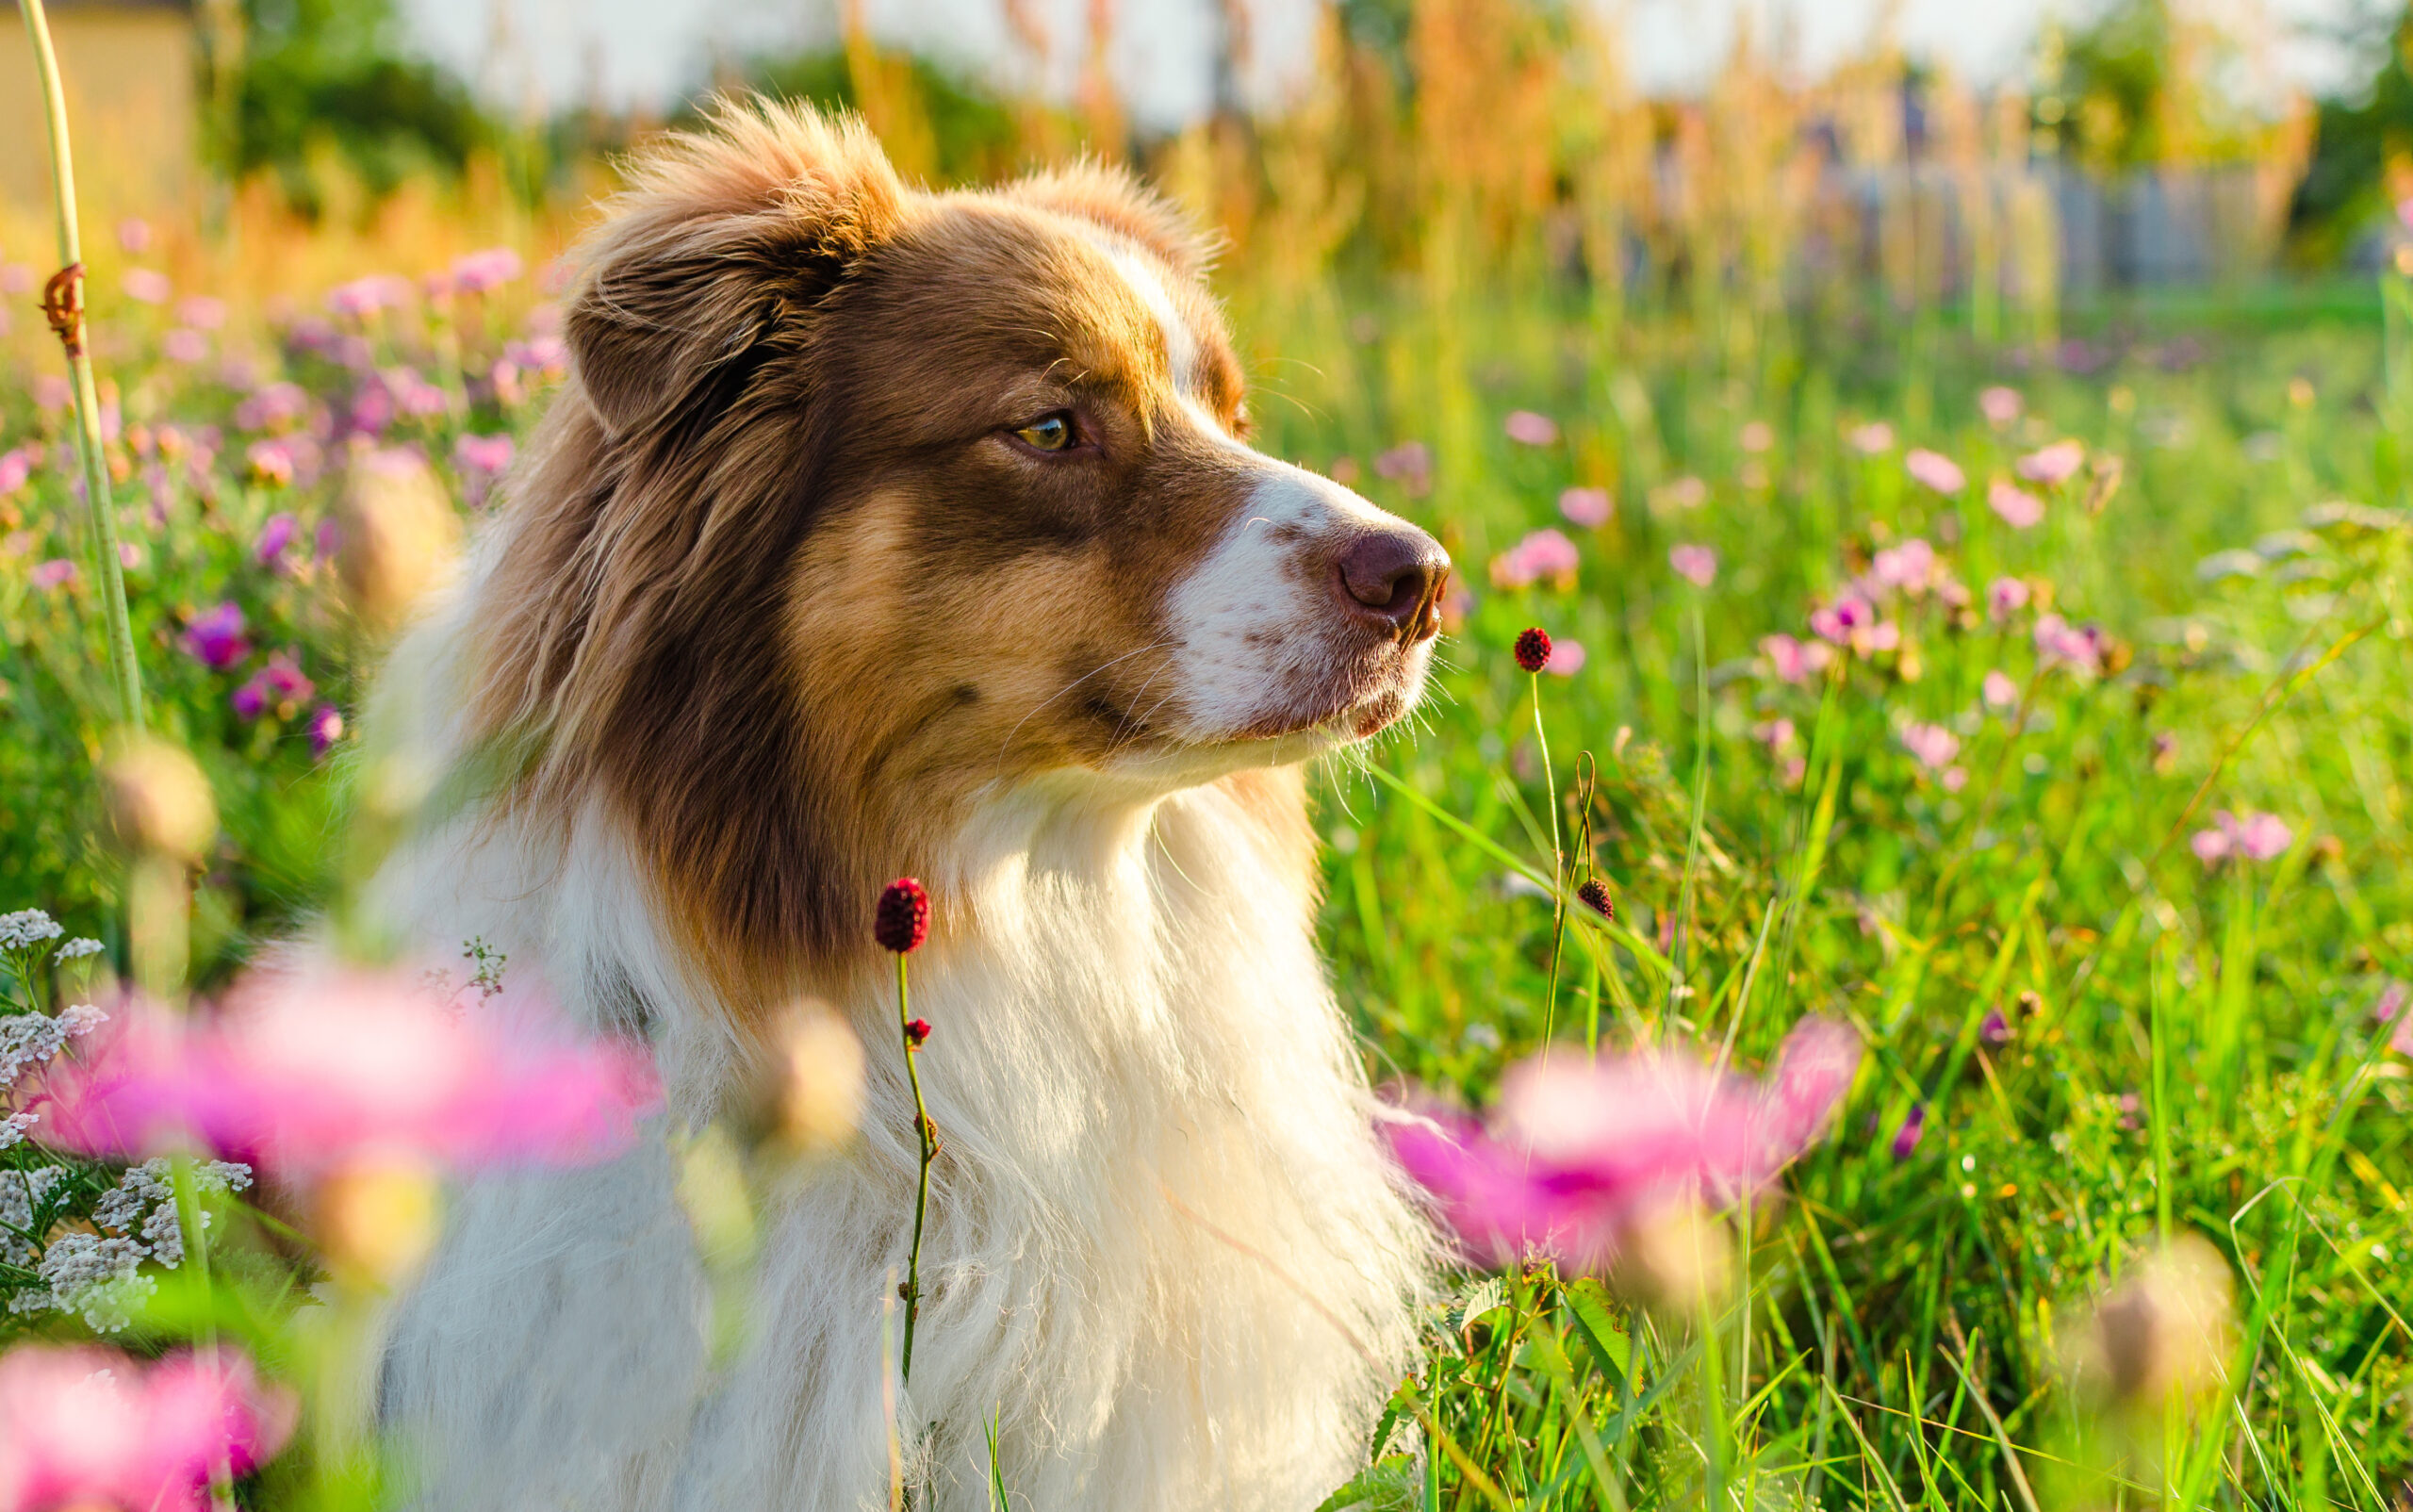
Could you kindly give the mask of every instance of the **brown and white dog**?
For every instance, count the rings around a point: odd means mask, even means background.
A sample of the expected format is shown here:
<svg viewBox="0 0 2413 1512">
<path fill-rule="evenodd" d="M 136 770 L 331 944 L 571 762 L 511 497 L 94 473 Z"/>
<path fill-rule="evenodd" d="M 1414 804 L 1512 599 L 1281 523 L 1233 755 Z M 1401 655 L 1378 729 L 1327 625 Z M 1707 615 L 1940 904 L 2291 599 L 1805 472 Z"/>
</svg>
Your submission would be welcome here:
<svg viewBox="0 0 2413 1512">
<path fill-rule="evenodd" d="M 601 1170 L 481 1179 L 455 1201 L 445 1248 L 399 1314 L 382 1371 L 384 1416 L 426 1465 L 425 1503 L 443 1507 L 872 1509 L 890 1504 L 882 1306 L 903 1270 L 917 1159 L 889 975 L 869 929 L 880 886 L 902 873 L 927 880 L 936 922 L 915 966 L 914 1009 L 936 1027 L 921 1073 L 940 1134 L 912 1381 L 895 1412 L 927 1505 L 985 1508 L 990 1420 L 1016 1503 L 1050 1512 L 1308 1508 L 1348 1474 L 1405 1355 L 1430 1241 L 1377 1147 L 1366 1082 L 1313 946 L 1315 866 L 1301 764 L 1399 720 L 1424 683 L 1447 560 L 1433 539 L 1338 485 L 1250 449 L 1239 367 L 1180 219 L 1118 173 L 1075 169 L 981 193 L 906 188 L 862 128 L 799 109 L 750 106 L 647 152 L 598 235 L 566 319 L 575 369 L 469 567 L 399 648 L 369 714 L 385 771 L 428 780 L 509 750 L 508 777 L 395 854 L 373 887 L 377 916 L 431 949 L 482 934 L 591 1026 L 643 1033 L 656 1049 L 678 1127 L 729 1112 L 780 1010 L 807 994 L 839 1006 L 873 1050 L 860 1138 L 779 1192 L 763 1220 L 744 1345 L 714 1355 L 706 1277 L 674 1190 L 668 1132 Z"/>
</svg>

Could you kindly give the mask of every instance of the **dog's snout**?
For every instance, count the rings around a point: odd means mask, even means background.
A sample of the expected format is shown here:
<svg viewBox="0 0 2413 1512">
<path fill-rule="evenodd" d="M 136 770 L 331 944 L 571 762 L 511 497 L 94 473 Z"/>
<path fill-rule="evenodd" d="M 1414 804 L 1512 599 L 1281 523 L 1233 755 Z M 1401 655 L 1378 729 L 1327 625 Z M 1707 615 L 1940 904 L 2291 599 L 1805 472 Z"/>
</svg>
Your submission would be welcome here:
<svg viewBox="0 0 2413 1512">
<path fill-rule="evenodd" d="M 1361 533 L 1345 546 L 1338 560 L 1338 578 L 1345 607 L 1356 615 L 1382 622 L 1416 640 L 1426 639 L 1438 632 L 1440 591 L 1450 568 L 1450 559 L 1437 542 L 1420 531 L 1407 527 Z"/>
</svg>

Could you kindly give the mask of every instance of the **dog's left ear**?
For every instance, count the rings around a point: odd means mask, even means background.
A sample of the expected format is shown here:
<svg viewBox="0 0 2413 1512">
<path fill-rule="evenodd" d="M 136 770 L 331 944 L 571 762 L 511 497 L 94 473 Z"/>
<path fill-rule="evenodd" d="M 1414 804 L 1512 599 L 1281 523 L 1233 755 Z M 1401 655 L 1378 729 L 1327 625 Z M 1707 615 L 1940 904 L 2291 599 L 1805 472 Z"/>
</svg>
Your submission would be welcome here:
<svg viewBox="0 0 2413 1512">
<path fill-rule="evenodd" d="M 633 163 L 631 187 L 612 207 L 565 324 L 576 374 L 606 433 L 616 439 L 671 418 L 695 426 L 733 398 L 746 376 L 851 269 L 871 247 L 894 235 L 903 218 L 906 192 L 872 135 L 856 119 L 825 117 L 808 106 L 723 101 L 713 107 L 704 131 L 670 134 Z"/>
</svg>

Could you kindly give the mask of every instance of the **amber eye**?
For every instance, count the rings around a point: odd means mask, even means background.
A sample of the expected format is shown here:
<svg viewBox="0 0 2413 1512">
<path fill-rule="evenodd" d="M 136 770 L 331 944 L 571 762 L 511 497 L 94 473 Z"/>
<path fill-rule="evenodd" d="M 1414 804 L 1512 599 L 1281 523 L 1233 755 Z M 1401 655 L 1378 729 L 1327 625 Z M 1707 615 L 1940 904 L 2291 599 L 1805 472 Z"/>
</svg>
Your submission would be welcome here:
<svg viewBox="0 0 2413 1512">
<path fill-rule="evenodd" d="M 1047 415 L 1015 430 L 1013 436 L 1035 450 L 1046 452 L 1058 452 L 1071 449 L 1078 438 L 1072 414 L 1060 411 Z"/>
</svg>

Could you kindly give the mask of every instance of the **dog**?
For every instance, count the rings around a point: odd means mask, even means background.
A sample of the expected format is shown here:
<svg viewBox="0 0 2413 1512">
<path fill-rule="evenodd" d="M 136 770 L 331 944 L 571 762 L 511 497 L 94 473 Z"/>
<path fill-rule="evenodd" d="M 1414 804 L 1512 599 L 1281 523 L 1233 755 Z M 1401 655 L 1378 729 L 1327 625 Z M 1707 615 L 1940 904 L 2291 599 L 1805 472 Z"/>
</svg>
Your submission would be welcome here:
<svg viewBox="0 0 2413 1512">
<path fill-rule="evenodd" d="M 667 1111 L 638 1151 L 596 1169 L 482 1175 L 452 1198 L 443 1245 L 392 1317 L 374 1390 L 428 1507 L 832 1510 L 890 1506 L 895 1451 L 915 1505 L 986 1509 L 993 1465 L 1018 1506 L 1304 1512 L 1351 1475 L 1405 1365 L 1435 1241 L 1375 1135 L 1378 1109 L 1313 944 L 1317 869 L 1303 766 L 1408 715 L 1426 682 L 1449 559 L 1432 537 L 1329 480 L 1251 449 L 1242 371 L 1183 218 L 1120 172 L 1082 166 L 985 191 L 927 192 L 903 184 L 859 123 L 754 101 L 642 152 L 589 244 L 564 319 L 571 370 L 468 560 L 397 646 L 367 712 L 376 790 L 455 793 L 387 856 L 365 896 L 368 918 L 428 950 L 483 936 L 586 1027 L 643 1037 L 661 1067 Z M 860 1132 L 765 1199 L 738 1345 L 714 1349 L 714 1290 L 676 1186 L 682 1132 L 737 1113 L 781 1012 L 805 998 L 832 1004 L 867 1048 Z M 895 1389 L 895 1335 L 919 1158 L 891 963 L 871 932 L 881 886 L 903 874 L 927 881 L 933 923 L 911 966 L 913 1011 L 933 1026 L 919 1071 L 938 1137 L 911 1382 Z"/>
</svg>

